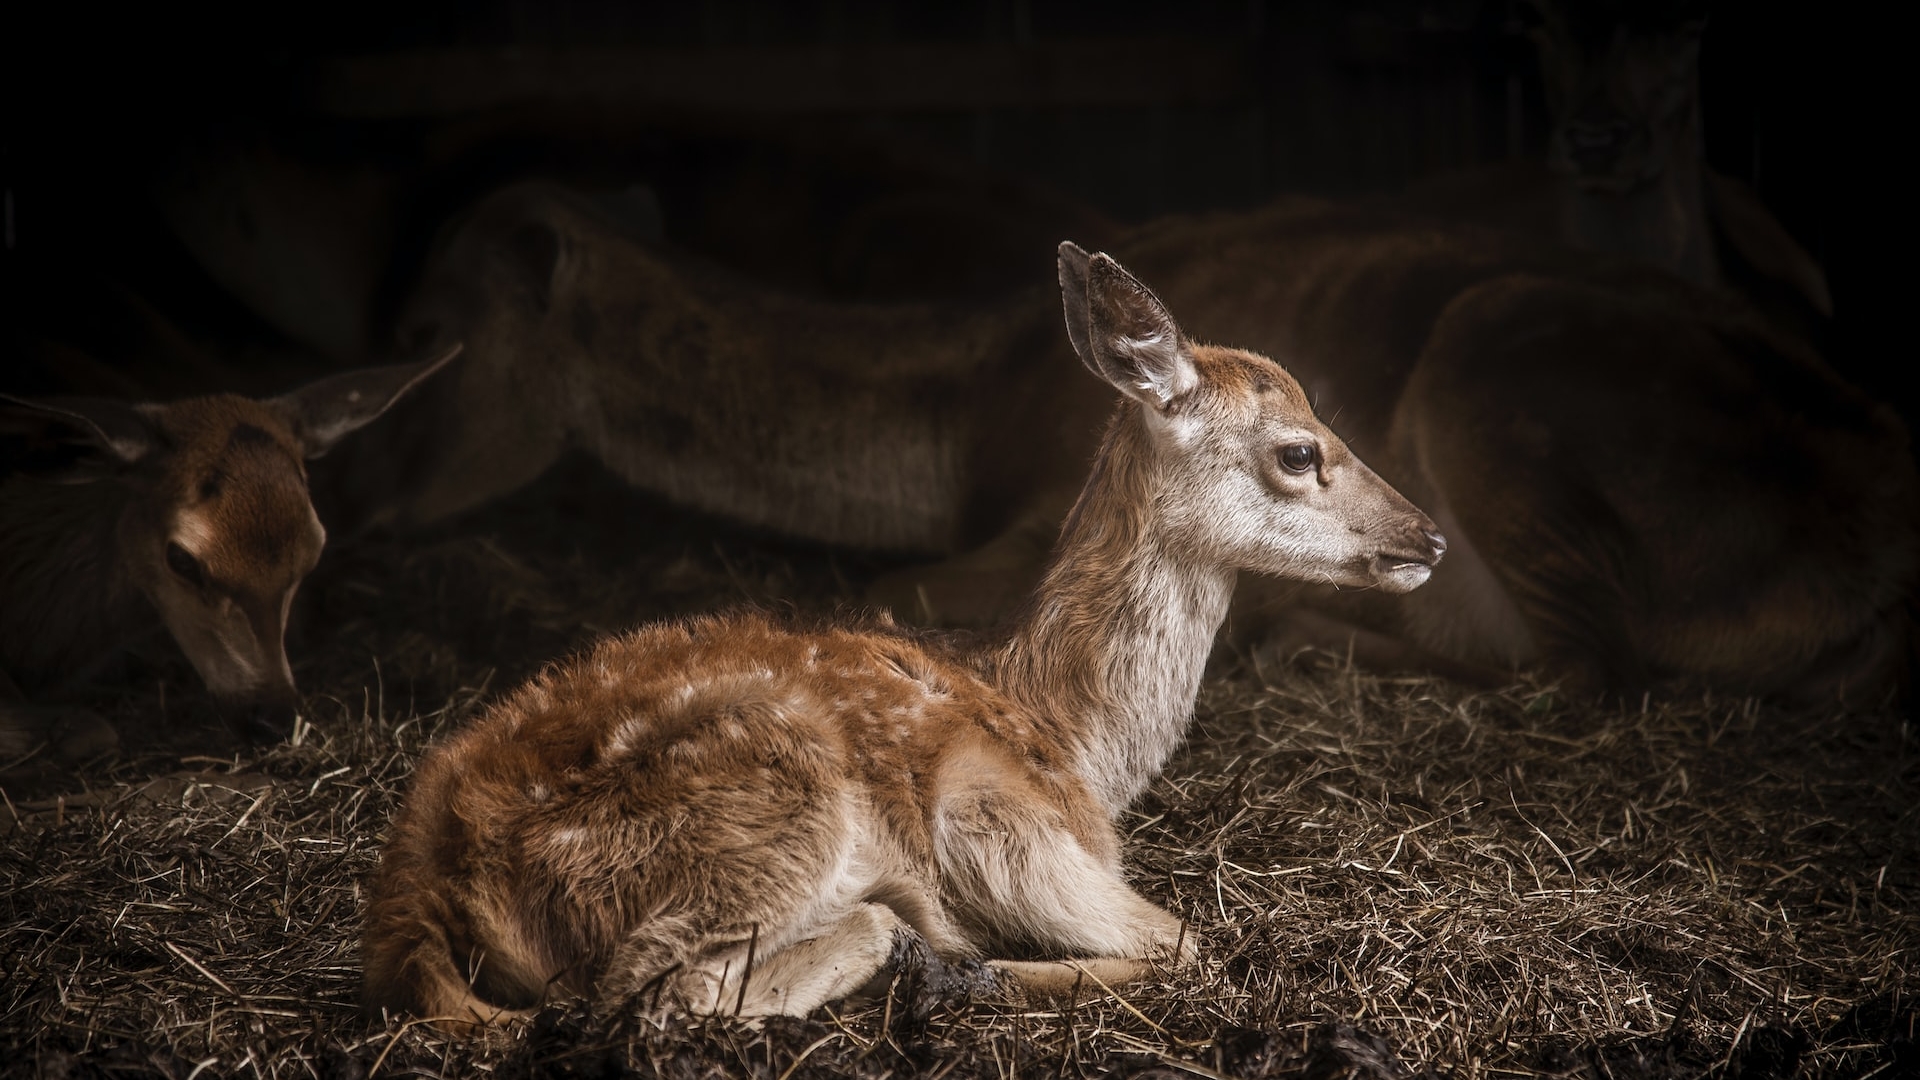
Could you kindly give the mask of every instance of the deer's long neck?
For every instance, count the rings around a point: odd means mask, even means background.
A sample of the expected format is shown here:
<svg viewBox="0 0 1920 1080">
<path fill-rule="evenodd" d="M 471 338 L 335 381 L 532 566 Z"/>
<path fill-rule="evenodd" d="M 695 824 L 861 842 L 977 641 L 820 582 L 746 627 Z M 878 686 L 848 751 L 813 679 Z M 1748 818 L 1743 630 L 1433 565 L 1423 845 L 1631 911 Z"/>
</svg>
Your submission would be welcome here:
<svg viewBox="0 0 1920 1080">
<path fill-rule="evenodd" d="M 1002 686 L 1065 745 L 1079 774 L 1116 815 L 1157 775 L 1188 729 L 1202 671 L 1213 639 L 1225 617 L 1234 582 L 1233 571 L 1200 566 L 1174 549 L 1160 522 L 1159 501 L 1175 494 L 1153 459 L 1144 416 L 1129 406 L 1111 423 L 1092 475 L 1065 527 L 1041 586 L 999 657 Z"/>
</svg>

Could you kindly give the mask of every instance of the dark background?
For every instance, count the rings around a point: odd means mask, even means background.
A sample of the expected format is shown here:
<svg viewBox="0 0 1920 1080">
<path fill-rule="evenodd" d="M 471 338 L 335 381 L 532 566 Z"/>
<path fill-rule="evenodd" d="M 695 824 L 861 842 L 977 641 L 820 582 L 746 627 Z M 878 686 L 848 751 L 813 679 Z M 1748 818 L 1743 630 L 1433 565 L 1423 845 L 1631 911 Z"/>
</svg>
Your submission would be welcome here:
<svg viewBox="0 0 1920 1080">
<path fill-rule="evenodd" d="M 345 159 L 403 158 L 448 119 L 513 105 L 606 108 L 679 125 L 815 125 L 934 152 L 988 171 L 1030 179 L 1126 222 L 1173 212 L 1254 206 L 1279 191 L 1342 197 L 1389 192 L 1446 170 L 1543 153 L 1547 122 L 1535 59 L 1514 0 L 1360 0 L 1356 3 L 1204 0 L 1169 3 L 1014 0 L 932 5 L 899 0 L 621 4 L 589 0 L 387 4 L 351 0 L 327 5 L 260 5 L 233 11 L 64 7 L 11 14 L 0 28 L 0 180 L 9 204 L 0 274 L 7 324 L 69 338 L 110 366 L 138 347 L 96 325 L 102 279 L 144 298 L 202 339 L 271 335 L 202 275 L 150 206 L 155 178 L 179 146 L 254 132 L 294 133 L 313 153 Z M 1901 68 L 1894 31 L 1838 7 L 1721 3 L 1712 13 L 1702 51 L 1705 133 L 1712 165 L 1753 185 L 1786 228 L 1827 268 L 1837 308 L 1830 358 L 1869 390 L 1913 413 L 1901 380 L 1910 350 L 1903 329 L 1909 220 L 1898 162 L 1908 138 L 1877 84 L 1893 85 Z M 485 73 L 478 81 L 441 78 L 452 56 Z M 793 73 L 833 72 L 797 83 Z"/>
</svg>

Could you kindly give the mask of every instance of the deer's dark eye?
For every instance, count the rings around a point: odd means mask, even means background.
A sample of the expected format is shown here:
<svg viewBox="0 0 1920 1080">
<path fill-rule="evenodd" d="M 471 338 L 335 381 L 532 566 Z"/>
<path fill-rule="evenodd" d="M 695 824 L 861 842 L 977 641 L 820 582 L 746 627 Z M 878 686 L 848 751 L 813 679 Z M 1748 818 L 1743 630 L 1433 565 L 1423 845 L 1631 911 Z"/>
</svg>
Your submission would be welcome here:
<svg viewBox="0 0 1920 1080">
<path fill-rule="evenodd" d="M 165 554 L 166 566 L 187 583 L 196 587 L 204 587 L 207 579 L 204 567 L 198 559 L 177 543 L 169 542 Z"/>
<path fill-rule="evenodd" d="M 1279 452 L 1279 461 L 1285 469 L 1294 473 L 1305 473 L 1314 468 L 1320 458 L 1317 449 L 1313 444 L 1293 444 L 1281 448 Z"/>
</svg>

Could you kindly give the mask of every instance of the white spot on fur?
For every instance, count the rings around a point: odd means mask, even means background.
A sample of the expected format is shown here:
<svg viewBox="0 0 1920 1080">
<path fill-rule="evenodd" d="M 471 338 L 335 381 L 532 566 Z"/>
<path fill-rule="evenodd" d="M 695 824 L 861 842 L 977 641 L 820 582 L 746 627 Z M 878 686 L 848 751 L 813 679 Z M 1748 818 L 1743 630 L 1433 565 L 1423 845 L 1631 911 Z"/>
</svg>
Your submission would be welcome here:
<svg viewBox="0 0 1920 1080">
<path fill-rule="evenodd" d="M 650 726 L 646 717 L 637 716 L 628 718 L 617 725 L 607 743 L 607 753 L 611 755 L 625 755 L 641 744 L 649 731 Z"/>
</svg>

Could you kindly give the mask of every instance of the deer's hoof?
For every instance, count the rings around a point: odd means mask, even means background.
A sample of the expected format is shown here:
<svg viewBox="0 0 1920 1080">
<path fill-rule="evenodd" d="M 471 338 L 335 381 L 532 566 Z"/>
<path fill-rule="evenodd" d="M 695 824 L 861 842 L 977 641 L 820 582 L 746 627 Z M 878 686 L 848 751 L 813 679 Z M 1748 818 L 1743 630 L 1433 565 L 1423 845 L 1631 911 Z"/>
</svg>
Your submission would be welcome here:
<svg viewBox="0 0 1920 1080">
<path fill-rule="evenodd" d="M 917 1028 L 923 1026 L 942 1007 L 963 1004 L 975 997 L 995 990 L 998 985 L 997 973 L 986 964 L 974 959 L 944 960 L 936 954 L 924 937 L 909 928 L 895 932 L 892 953 L 884 970 L 890 972 L 902 1007 L 896 1015 L 899 1023 Z"/>
</svg>

